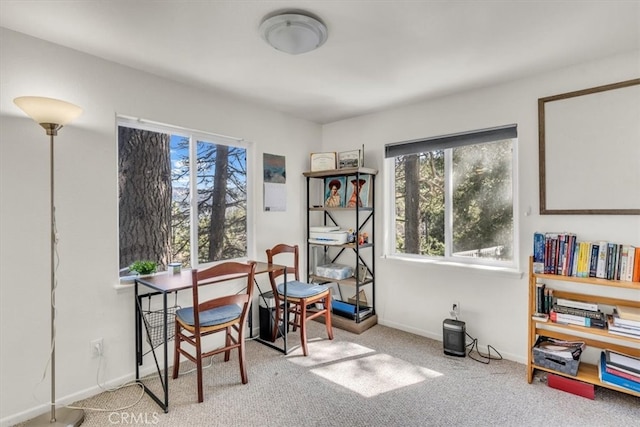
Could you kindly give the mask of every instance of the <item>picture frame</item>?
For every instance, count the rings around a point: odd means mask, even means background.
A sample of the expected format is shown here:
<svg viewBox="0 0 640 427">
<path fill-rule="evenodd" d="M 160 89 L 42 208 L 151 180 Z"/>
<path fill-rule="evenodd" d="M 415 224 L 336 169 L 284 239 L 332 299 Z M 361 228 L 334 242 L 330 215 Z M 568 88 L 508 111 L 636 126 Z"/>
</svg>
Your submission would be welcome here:
<svg viewBox="0 0 640 427">
<path fill-rule="evenodd" d="M 335 170 L 337 163 L 337 152 L 320 152 L 316 153 L 310 153 L 310 170 L 313 172 L 331 170 Z"/>
<path fill-rule="evenodd" d="M 345 208 L 346 198 L 347 178 L 344 176 L 332 176 L 324 178 L 324 194 L 323 201 L 324 207 L 341 208 Z"/>
<path fill-rule="evenodd" d="M 345 207 L 350 208 L 355 208 L 356 206 L 363 207 L 370 207 L 370 189 L 371 175 L 349 175 L 346 180 L 346 184 L 350 187 L 346 194 L 346 201 Z"/>
<path fill-rule="evenodd" d="M 359 263 L 357 267 L 358 269 L 358 278 L 361 284 L 362 283 L 368 278 L 368 270 L 366 265 Z"/>
<path fill-rule="evenodd" d="M 362 150 L 353 150 L 341 152 L 338 153 L 338 169 L 351 168 L 363 167 Z"/>
<path fill-rule="evenodd" d="M 640 215 L 640 193 L 636 190 L 640 131 L 640 124 L 637 119 L 640 109 L 640 78 L 546 97 L 538 99 L 539 146 L 538 151 L 539 173 L 539 209 L 541 215 Z M 566 165 L 571 163 L 579 165 L 568 175 Z"/>
</svg>

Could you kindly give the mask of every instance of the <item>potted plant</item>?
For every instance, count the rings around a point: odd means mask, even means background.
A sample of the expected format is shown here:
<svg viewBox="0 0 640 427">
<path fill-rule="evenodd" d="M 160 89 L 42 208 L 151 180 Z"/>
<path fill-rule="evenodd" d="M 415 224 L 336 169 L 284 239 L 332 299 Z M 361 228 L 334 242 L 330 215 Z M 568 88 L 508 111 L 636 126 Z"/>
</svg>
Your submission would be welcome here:
<svg viewBox="0 0 640 427">
<path fill-rule="evenodd" d="M 132 263 L 129 267 L 130 271 L 138 273 L 140 276 L 149 275 L 156 272 L 157 268 L 156 262 L 143 260 L 139 260 Z"/>
</svg>

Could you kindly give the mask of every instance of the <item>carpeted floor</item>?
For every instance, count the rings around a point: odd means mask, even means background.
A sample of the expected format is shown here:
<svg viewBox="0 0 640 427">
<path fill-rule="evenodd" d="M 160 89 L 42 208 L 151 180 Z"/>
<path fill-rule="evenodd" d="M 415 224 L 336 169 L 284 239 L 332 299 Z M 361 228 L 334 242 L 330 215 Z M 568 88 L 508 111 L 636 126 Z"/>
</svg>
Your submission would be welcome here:
<svg viewBox="0 0 640 427">
<path fill-rule="evenodd" d="M 133 425 L 182 426 L 427 426 L 630 426 L 640 424 L 640 398 L 597 387 L 595 401 L 546 387 L 543 375 L 537 374 L 533 384 L 527 384 L 524 365 L 504 360 L 493 360 L 484 365 L 471 359 L 445 356 L 440 342 L 378 325 L 358 336 L 336 328 L 334 341 L 327 341 L 323 324 L 310 322 L 310 357 L 302 357 L 297 334 L 288 334 L 292 351 L 287 356 L 251 340 L 247 346 L 249 384 L 240 384 L 237 354 L 233 354 L 230 362 L 224 363 L 221 355 L 214 356 L 212 366 L 204 370 L 205 403 L 197 404 L 195 372 L 182 375 L 176 380 L 170 380 L 170 410 L 165 414 L 146 394 L 133 407 L 115 411 L 86 410 L 85 426 Z M 111 392 L 106 392 L 75 404 L 93 408 L 119 408 L 136 402 L 141 391 L 138 386 Z M 187 372 L 194 366 L 185 362 L 180 372 Z"/>
</svg>

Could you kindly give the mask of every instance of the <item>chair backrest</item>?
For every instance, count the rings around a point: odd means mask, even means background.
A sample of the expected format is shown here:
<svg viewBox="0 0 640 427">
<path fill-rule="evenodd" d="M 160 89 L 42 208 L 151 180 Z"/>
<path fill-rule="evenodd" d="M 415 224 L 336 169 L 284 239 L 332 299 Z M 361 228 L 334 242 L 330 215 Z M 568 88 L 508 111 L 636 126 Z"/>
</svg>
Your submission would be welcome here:
<svg viewBox="0 0 640 427">
<path fill-rule="evenodd" d="M 238 304 L 242 309 L 242 313 L 240 319 L 240 325 L 244 324 L 253 295 L 256 262 L 252 261 L 247 263 L 233 262 L 224 262 L 202 270 L 192 269 L 192 285 L 194 316 L 194 326 L 197 330 L 200 326 L 199 313 L 217 307 L 233 304 Z M 246 292 L 218 297 L 203 301 L 199 301 L 198 288 L 202 285 L 209 285 L 215 283 L 233 279 L 235 277 L 242 278 L 246 277 Z"/>
<path fill-rule="evenodd" d="M 269 263 L 281 264 L 287 266 L 287 275 L 292 274 L 294 275 L 296 281 L 300 281 L 298 268 L 299 262 L 299 249 L 298 245 L 277 244 L 277 245 L 270 249 L 266 250 L 268 264 Z M 270 272 L 269 275 L 272 286 L 275 286 L 275 279 L 284 273 L 283 269 L 278 271 Z M 284 259 L 284 256 L 278 257 L 281 254 L 293 254 L 293 265 L 289 265 L 292 257 L 288 257 L 288 263 L 285 263 L 280 260 L 276 260 L 276 258 L 280 258 Z M 274 288 L 274 294 L 276 292 Z"/>
</svg>

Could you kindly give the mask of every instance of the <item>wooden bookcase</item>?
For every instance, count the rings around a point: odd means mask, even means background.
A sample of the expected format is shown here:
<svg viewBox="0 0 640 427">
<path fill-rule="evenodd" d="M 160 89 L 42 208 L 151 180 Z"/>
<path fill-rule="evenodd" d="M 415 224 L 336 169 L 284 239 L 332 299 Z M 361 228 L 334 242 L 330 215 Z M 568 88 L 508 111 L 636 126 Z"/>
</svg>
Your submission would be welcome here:
<svg viewBox="0 0 640 427">
<path fill-rule="evenodd" d="M 623 305 L 633 307 L 640 307 L 640 298 L 629 297 L 629 299 L 607 297 L 607 290 L 613 288 L 624 288 L 637 291 L 640 296 L 640 283 L 636 282 L 617 281 L 594 278 L 582 278 L 558 275 L 533 273 L 533 257 L 529 259 L 529 307 L 528 312 L 529 318 L 527 380 L 531 383 L 536 369 L 541 370 L 640 397 L 640 393 L 600 382 L 597 366 L 581 362 L 576 377 L 541 366 L 536 365 L 533 360 L 532 349 L 539 335 L 565 340 L 576 340 L 584 342 L 587 346 L 602 349 L 607 349 L 640 358 L 640 339 L 611 334 L 606 329 L 602 329 L 560 324 L 533 318 L 536 308 L 536 285 L 537 279 L 541 279 L 548 288 L 552 288 L 554 298 L 563 298 L 596 303 L 610 306 Z M 552 282 L 570 282 L 591 287 L 588 294 L 578 293 L 565 291 L 554 288 Z"/>
</svg>

